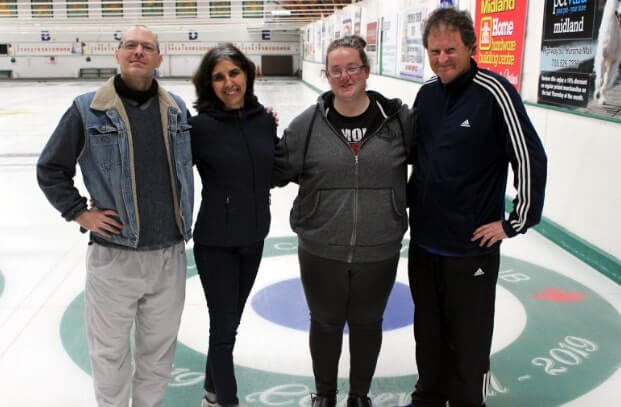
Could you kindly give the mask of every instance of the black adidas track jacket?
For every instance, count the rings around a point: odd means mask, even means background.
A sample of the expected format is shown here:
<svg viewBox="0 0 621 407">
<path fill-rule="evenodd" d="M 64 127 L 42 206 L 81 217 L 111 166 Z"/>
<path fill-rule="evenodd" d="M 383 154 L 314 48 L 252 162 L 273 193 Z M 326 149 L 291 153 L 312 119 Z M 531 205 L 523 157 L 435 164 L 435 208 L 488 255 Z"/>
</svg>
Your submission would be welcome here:
<svg viewBox="0 0 621 407">
<path fill-rule="evenodd" d="M 445 86 L 436 76 L 427 81 L 418 92 L 414 105 L 417 112 L 417 146 L 413 173 L 408 184 L 408 197 L 410 208 L 410 223 L 412 239 L 423 247 L 442 254 L 461 256 L 479 255 L 497 250 L 500 241 L 490 248 L 481 247 L 470 239 L 475 229 L 484 224 L 503 219 L 503 228 L 509 237 L 525 232 L 527 228 L 539 222 L 543 208 L 547 160 L 542 144 L 528 117 L 518 91 L 503 77 L 490 71 L 478 68 L 475 61 L 471 59 L 471 70 Z M 514 177 L 513 183 L 517 191 L 509 217 L 505 219 L 505 197 L 508 163 L 512 166 Z"/>
</svg>

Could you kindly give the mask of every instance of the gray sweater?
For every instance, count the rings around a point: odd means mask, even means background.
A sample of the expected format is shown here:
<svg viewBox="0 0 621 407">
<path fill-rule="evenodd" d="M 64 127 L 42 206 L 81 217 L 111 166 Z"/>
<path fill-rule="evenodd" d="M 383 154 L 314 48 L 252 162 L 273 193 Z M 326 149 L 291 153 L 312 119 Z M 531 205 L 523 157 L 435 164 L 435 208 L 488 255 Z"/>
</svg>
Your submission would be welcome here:
<svg viewBox="0 0 621 407">
<path fill-rule="evenodd" d="M 347 142 L 326 119 L 327 102 L 332 96 L 331 91 L 319 96 L 317 105 L 311 106 L 293 120 L 276 147 L 276 155 L 273 174 L 273 184 L 282 186 L 291 181 L 298 183 L 300 188 L 290 213 L 291 228 L 297 233 L 301 247 L 317 256 L 352 263 L 381 261 L 394 256 L 400 250 L 402 237 L 407 228 L 406 194 L 407 165 L 409 153 L 414 143 L 413 113 L 397 99 L 388 100 L 378 93 L 368 91 L 378 103 L 385 117 L 384 121 L 378 129 L 364 139 L 358 156 L 354 155 Z"/>
</svg>

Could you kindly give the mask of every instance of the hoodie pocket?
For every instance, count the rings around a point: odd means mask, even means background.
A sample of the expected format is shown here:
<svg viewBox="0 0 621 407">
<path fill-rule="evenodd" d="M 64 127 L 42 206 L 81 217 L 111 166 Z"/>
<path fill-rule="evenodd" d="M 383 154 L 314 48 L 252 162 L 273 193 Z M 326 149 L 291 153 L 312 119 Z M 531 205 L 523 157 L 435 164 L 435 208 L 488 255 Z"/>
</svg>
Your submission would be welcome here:
<svg viewBox="0 0 621 407">
<path fill-rule="evenodd" d="M 387 244 L 396 241 L 400 241 L 407 227 L 407 218 L 405 214 L 405 203 L 398 199 L 392 188 L 385 188 L 381 189 L 360 189 L 359 194 L 358 219 L 356 228 L 357 232 L 356 242 L 358 246 L 378 246 Z"/>
<path fill-rule="evenodd" d="M 295 231 L 304 238 L 330 245 L 349 245 L 352 233 L 354 212 L 353 207 L 353 190 L 349 189 L 333 189 L 329 190 L 320 190 L 304 198 L 300 203 L 297 209 L 298 220 L 295 224 L 296 226 Z"/>
</svg>

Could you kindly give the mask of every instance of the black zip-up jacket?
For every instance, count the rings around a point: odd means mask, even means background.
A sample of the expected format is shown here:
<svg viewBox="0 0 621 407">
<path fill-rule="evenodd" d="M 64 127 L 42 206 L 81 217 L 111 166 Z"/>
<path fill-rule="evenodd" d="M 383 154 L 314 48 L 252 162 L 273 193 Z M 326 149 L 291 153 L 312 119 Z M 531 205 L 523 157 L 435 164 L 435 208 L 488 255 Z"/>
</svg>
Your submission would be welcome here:
<svg viewBox="0 0 621 407">
<path fill-rule="evenodd" d="M 190 119 L 193 161 L 197 167 L 202 182 L 201 203 L 193 235 L 194 241 L 207 246 L 246 246 L 264 239 L 268 232 L 270 223 L 269 192 L 275 145 L 277 141 L 275 122 L 261 104 L 252 104 L 238 110 L 225 111 L 216 109 L 203 112 Z"/>
<path fill-rule="evenodd" d="M 479 241 L 471 242 L 472 233 L 481 225 L 500 220 L 508 237 L 524 232 L 540 220 L 544 199 L 547 159 L 540 140 L 528 117 L 518 92 L 504 77 L 490 71 L 478 68 L 475 61 L 471 59 L 471 70 L 445 86 L 436 76 L 426 82 L 417 94 L 414 106 L 417 112 L 417 146 L 415 158 L 415 171 L 408 184 L 408 199 L 411 207 L 410 222 L 412 239 L 425 248 L 442 254 L 464 256 L 483 254 L 498 249 L 499 242 L 490 248 L 479 247 Z M 513 202 L 513 209 L 505 221 L 504 213 L 508 162 L 512 166 L 517 194 Z"/>
</svg>

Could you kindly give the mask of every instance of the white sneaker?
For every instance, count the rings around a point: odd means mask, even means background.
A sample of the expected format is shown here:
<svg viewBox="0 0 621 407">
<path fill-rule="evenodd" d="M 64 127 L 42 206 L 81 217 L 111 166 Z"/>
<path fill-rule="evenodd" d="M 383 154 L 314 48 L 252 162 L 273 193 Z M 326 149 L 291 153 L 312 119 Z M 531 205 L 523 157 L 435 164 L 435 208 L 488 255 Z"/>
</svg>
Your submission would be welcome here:
<svg viewBox="0 0 621 407">
<path fill-rule="evenodd" d="M 216 400 L 212 401 L 208 399 L 207 395 L 205 395 L 202 400 L 202 402 L 201 407 L 221 407 L 217 402 Z"/>
</svg>

